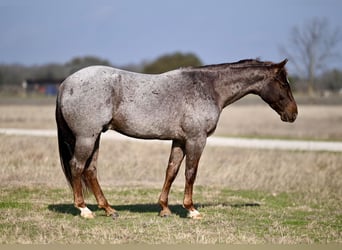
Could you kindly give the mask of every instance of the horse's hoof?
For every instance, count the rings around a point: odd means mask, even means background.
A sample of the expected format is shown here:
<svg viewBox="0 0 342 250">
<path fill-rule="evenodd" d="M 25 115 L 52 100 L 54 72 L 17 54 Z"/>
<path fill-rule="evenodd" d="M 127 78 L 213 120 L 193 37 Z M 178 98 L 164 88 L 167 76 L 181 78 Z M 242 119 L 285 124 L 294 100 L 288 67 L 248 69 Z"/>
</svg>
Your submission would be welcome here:
<svg viewBox="0 0 342 250">
<path fill-rule="evenodd" d="M 110 215 L 111 216 L 113 220 L 115 220 L 119 217 L 119 213 L 116 212 Z"/>
<path fill-rule="evenodd" d="M 160 217 L 165 218 L 167 218 L 171 216 L 171 214 L 162 214 L 164 215 L 160 215 Z"/>
<path fill-rule="evenodd" d="M 161 212 L 160 210 L 159 216 L 163 218 L 167 218 L 171 216 L 171 214 L 172 214 L 170 210 L 162 210 Z"/>
<path fill-rule="evenodd" d="M 193 211 L 189 211 L 187 218 L 188 216 L 188 218 L 198 220 L 203 219 L 202 213 L 201 215 L 197 210 L 191 210 Z"/>
<path fill-rule="evenodd" d="M 90 210 L 86 207 L 84 208 L 79 208 L 81 212 L 81 217 L 88 219 L 92 219 L 95 218 L 95 214 Z"/>
<path fill-rule="evenodd" d="M 94 219 L 95 218 L 95 214 L 93 213 L 89 214 L 81 215 L 83 218 L 90 219 Z"/>
</svg>

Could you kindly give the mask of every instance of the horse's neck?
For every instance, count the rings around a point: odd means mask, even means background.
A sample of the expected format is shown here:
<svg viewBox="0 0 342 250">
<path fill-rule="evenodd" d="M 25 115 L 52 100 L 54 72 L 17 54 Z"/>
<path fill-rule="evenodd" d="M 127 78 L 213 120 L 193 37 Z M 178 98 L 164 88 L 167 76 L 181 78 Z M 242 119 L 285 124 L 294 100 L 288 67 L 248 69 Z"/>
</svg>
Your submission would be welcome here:
<svg viewBox="0 0 342 250">
<path fill-rule="evenodd" d="M 242 70 L 232 69 L 226 71 L 220 72 L 220 77 L 216 80 L 214 84 L 215 92 L 217 93 L 218 103 L 221 109 L 234 102 L 251 93 L 258 95 L 263 86 L 265 82 L 265 78 L 266 74 L 263 70 L 257 69 L 249 69 L 247 68 Z"/>
</svg>

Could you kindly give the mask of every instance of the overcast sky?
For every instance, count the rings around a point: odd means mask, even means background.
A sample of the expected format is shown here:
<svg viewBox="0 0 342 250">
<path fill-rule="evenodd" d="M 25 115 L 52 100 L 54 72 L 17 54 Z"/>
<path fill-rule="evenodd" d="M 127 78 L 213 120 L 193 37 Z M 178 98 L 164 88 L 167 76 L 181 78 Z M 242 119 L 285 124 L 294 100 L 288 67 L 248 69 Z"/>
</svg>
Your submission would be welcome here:
<svg viewBox="0 0 342 250">
<path fill-rule="evenodd" d="M 145 60 L 152 60 L 163 54 L 177 51 L 184 52 L 193 52 L 206 64 L 230 62 L 242 59 L 259 57 L 264 60 L 279 61 L 284 58 L 279 51 L 279 46 L 288 44 L 288 37 L 293 26 L 301 26 L 309 20 L 315 17 L 327 18 L 332 28 L 342 25 L 342 0 L 209 0 L 174 0 L 170 1 L 154 0 L 97 0 L 93 1 L 79 0 L 0 0 L 0 63 L 19 63 L 29 65 L 57 62 L 64 63 L 77 56 L 94 55 L 108 60 L 115 65 L 124 65 L 132 63 L 140 63 Z M 335 62 L 334 66 L 342 68 L 342 62 Z M 342 51 L 342 44 L 338 50 Z"/>
</svg>

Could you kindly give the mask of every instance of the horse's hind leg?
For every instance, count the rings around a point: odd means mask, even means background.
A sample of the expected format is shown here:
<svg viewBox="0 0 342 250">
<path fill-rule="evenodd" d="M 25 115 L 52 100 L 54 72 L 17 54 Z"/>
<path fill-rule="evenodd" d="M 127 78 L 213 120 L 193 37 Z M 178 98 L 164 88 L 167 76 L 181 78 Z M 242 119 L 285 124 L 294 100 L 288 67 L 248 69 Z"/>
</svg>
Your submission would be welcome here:
<svg viewBox="0 0 342 250">
<path fill-rule="evenodd" d="M 97 169 L 96 169 L 99 150 L 99 146 L 100 136 L 99 136 L 95 144 L 94 149 L 92 156 L 91 161 L 89 165 L 83 174 L 84 180 L 85 180 L 88 187 L 90 187 L 97 201 L 99 208 L 100 208 L 104 209 L 107 215 L 107 216 L 111 216 L 114 218 L 118 217 L 118 213 L 110 206 L 102 191 L 97 178 Z"/>
<path fill-rule="evenodd" d="M 84 171 L 88 166 L 87 165 L 94 152 L 94 148 L 96 140 L 96 137 L 76 137 L 75 149 L 74 154 L 70 162 L 72 175 L 72 179 L 71 184 L 73 189 L 74 197 L 74 203 L 75 207 L 81 211 L 81 216 L 87 218 L 93 218 L 94 214 L 87 208 L 84 200 L 82 186 L 82 175 Z"/>
</svg>

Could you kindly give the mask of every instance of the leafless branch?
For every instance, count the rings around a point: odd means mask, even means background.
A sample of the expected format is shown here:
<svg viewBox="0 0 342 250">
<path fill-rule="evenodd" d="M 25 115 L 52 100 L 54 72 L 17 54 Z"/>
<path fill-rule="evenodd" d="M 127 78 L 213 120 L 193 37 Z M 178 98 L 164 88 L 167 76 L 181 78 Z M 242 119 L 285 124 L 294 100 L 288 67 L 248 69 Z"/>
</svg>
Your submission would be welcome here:
<svg viewBox="0 0 342 250">
<path fill-rule="evenodd" d="M 314 18 L 300 27 L 295 27 L 291 30 L 289 42 L 286 47 L 282 46 L 280 48 L 280 52 L 289 58 L 300 74 L 303 74 L 308 80 L 309 84 L 309 88 L 313 89 L 314 79 L 319 71 L 325 69 L 327 62 L 342 57 L 336 50 L 337 46 L 342 40 L 342 34 L 340 28 L 331 29 L 327 20 L 318 18 Z"/>
</svg>

